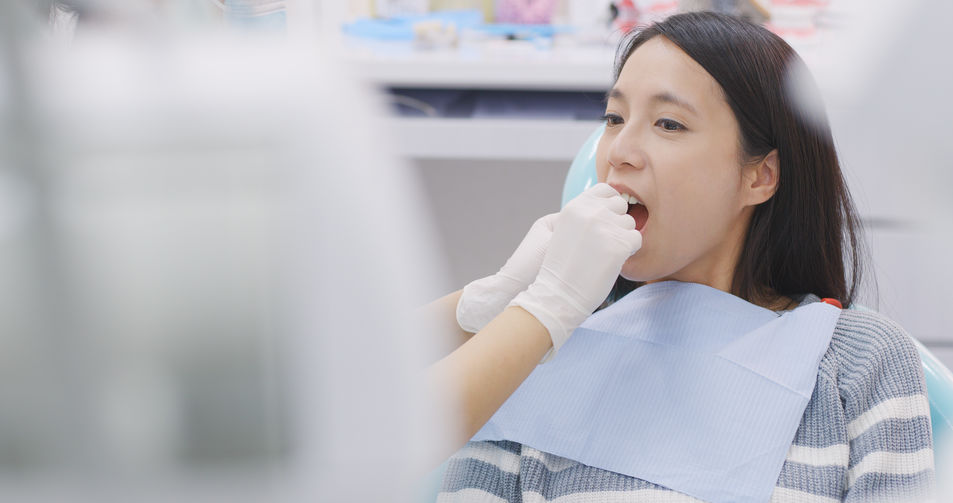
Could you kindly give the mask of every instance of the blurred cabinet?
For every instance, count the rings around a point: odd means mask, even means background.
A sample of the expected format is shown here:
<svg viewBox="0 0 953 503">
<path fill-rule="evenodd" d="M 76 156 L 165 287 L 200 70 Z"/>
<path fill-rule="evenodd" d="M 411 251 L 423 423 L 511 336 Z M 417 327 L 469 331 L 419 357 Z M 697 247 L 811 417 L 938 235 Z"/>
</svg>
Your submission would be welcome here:
<svg viewBox="0 0 953 503">
<path fill-rule="evenodd" d="M 528 41 L 492 43 L 455 50 L 416 51 L 408 44 L 366 44 L 350 48 L 348 60 L 357 74 L 385 89 L 449 90 L 453 89 L 502 93 L 513 92 L 516 106 L 521 98 L 514 94 L 527 92 L 577 94 L 601 107 L 598 102 L 611 84 L 614 50 L 609 47 L 575 48 L 538 48 Z M 570 161 L 575 154 L 576 149 L 596 126 L 597 120 L 551 119 L 557 109 L 535 115 L 513 106 L 510 115 L 505 110 L 492 117 L 398 117 L 391 119 L 391 127 L 397 137 L 400 153 L 412 159 L 473 159 Z"/>
</svg>

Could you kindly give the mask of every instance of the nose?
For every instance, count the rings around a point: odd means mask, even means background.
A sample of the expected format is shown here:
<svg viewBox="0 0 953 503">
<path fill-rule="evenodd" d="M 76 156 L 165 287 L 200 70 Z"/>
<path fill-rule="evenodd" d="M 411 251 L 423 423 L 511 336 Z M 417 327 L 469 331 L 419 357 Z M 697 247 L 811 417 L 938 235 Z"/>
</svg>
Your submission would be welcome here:
<svg viewBox="0 0 953 503">
<path fill-rule="evenodd" d="M 636 128 L 626 125 L 622 130 L 608 138 L 609 143 L 607 151 L 607 163 L 610 171 L 615 170 L 620 170 L 641 169 L 645 167 L 647 162 L 647 158 L 646 153 L 643 148 L 643 143 Z"/>
</svg>

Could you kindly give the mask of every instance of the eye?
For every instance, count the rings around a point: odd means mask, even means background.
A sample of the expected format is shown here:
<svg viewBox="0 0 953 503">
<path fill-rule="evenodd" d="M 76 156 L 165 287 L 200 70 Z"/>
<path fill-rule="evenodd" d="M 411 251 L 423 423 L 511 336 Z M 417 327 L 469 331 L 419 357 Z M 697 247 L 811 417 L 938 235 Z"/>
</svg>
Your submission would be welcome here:
<svg viewBox="0 0 953 503">
<path fill-rule="evenodd" d="M 670 132 L 682 131 L 687 129 L 685 126 L 675 120 L 663 118 L 656 121 L 655 125 L 662 128 L 664 130 Z"/>
<path fill-rule="evenodd" d="M 607 113 L 601 118 L 605 121 L 607 126 L 615 126 L 620 125 L 624 122 L 620 115 L 609 113 Z"/>
</svg>

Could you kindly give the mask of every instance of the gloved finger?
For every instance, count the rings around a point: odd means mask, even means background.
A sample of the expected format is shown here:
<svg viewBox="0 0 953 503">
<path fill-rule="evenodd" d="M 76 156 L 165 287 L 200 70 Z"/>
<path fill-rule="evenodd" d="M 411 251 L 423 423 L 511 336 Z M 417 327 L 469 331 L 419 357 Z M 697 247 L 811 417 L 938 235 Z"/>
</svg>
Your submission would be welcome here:
<svg viewBox="0 0 953 503">
<path fill-rule="evenodd" d="M 636 224 L 635 219 L 631 216 L 627 214 L 622 214 L 620 215 L 614 214 L 611 221 L 621 228 L 627 231 L 635 230 Z"/>
<path fill-rule="evenodd" d="M 579 201 L 579 206 L 586 206 L 592 208 L 602 207 L 597 211 L 601 211 L 601 208 L 606 208 L 612 215 L 621 215 L 626 213 L 628 209 L 628 202 L 619 195 L 614 195 L 614 196 L 595 198 L 590 198 Z"/>
<path fill-rule="evenodd" d="M 534 226 L 539 226 L 551 232 L 555 229 L 555 223 L 559 213 L 556 213 L 552 213 L 539 218 L 534 224 Z"/>
<path fill-rule="evenodd" d="M 541 261 L 545 253 L 554 232 L 556 220 L 558 213 L 552 213 L 544 216 L 538 219 L 533 225 L 527 238 L 533 241 L 537 260 Z"/>
<path fill-rule="evenodd" d="M 600 202 L 604 202 L 607 208 L 613 213 L 617 215 L 621 215 L 625 214 L 628 210 L 628 202 L 620 196 L 616 195 L 605 199 L 601 199 Z"/>
<path fill-rule="evenodd" d="M 630 256 L 636 253 L 642 246 L 642 236 L 640 232 L 634 229 L 632 230 L 628 230 L 622 235 L 627 241 L 631 249 Z"/>
<path fill-rule="evenodd" d="M 582 193 L 590 196 L 603 197 L 620 196 L 620 194 L 613 188 L 609 185 L 605 183 L 598 183 L 591 187 Z"/>
</svg>

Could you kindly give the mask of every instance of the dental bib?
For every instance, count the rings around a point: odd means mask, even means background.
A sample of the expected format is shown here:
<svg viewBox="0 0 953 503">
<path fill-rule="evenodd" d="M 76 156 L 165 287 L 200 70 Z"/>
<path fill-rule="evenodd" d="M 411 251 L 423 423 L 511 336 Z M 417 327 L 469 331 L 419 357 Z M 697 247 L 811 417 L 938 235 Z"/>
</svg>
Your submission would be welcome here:
<svg viewBox="0 0 953 503">
<path fill-rule="evenodd" d="M 644 285 L 585 320 L 551 361 L 537 367 L 472 440 L 509 440 L 594 467 L 639 478 L 709 502 L 768 502 L 815 384 L 819 363 L 829 344 L 841 309 L 819 301 L 779 314 L 747 302 L 735 296 L 701 284 L 668 281 Z"/>
</svg>

